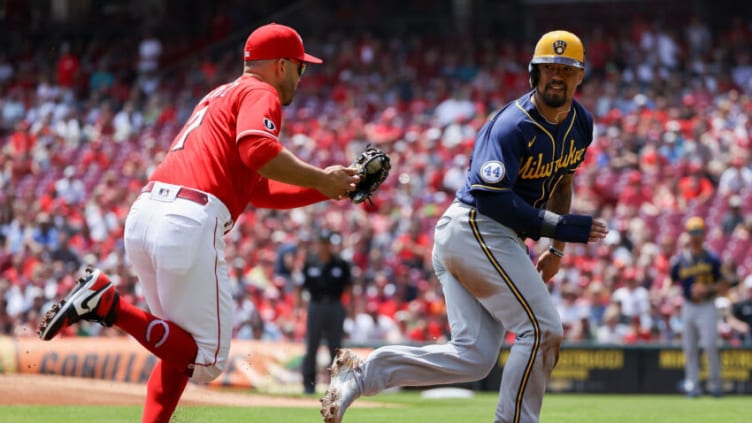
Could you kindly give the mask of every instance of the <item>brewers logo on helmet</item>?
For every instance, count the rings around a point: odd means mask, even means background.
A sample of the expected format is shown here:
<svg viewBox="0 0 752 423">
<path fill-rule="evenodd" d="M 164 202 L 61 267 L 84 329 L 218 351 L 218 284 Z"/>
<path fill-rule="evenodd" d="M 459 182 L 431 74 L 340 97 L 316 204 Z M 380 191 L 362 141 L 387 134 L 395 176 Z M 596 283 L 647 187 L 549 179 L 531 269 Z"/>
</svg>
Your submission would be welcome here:
<svg viewBox="0 0 752 423">
<path fill-rule="evenodd" d="M 530 81 L 531 87 L 536 87 L 539 75 L 537 67 L 534 65 L 545 63 L 562 64 L 584 69 L 584 58 L 585 54 L 584 47 L 580 39 L 574 34 L 570 32 L 562 30 L 555 30 L 545 34 L 540 38 L 535 47 L 534 53 L 529 65 Z"/>
</svg>

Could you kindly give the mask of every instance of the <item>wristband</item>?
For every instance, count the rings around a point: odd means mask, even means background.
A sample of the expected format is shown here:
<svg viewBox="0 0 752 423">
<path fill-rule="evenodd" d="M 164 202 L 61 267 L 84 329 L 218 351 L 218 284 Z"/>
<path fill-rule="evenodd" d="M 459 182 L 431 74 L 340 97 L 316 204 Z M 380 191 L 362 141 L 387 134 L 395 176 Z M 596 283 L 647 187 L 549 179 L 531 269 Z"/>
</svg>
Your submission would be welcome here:
<svg viewBox="0 0 752 423">
<path fill-rule="evenodd" d="M 560 222 L 557 226 L 555 235 L 553 239 L 566 242 L 587 243 L 589 240 L 590 233 L 592 228 L 592 217 L 586 215 L 568 214 L 562 216 Z"/>
<path fill-rule="evenodd" d="M 548 249 L 549 253 L 550 253 L 560 258 L 564 256 L 564 252 L 563 251 L 558 249 L 553 246 L 550 246 Z"/>
<path fill-rule="evenodd" d="M 546 210 L 540 210 L 539 217 L 541 220 L 540 235 L 545 237 L 552 238 L 556 238 L 556 233 L 557 227 L 561 219 L 561 216 L 553 212 Z"/>
</svg>

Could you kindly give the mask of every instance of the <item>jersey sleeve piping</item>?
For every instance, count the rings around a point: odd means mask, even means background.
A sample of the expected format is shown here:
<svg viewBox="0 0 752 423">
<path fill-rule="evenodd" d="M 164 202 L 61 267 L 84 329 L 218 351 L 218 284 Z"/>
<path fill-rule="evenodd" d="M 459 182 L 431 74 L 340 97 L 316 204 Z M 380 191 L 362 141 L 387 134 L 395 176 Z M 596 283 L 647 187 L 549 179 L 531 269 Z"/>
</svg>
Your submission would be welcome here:
<svg viewBox="0 0 752 423">
<path fill-rule="evenodd" d="M 279 141 L 278 137 L 273 135 L 268 132 L 261 130 L 257 130 L 253 129 L 251 130 L 247 130 L 237 134 L 236 138 L 236 142 L 238 142 L 244 137 L 251 135 L 258 135 L 275 140 L 275 141 Z"/>
<path fill-rule="evenodd" d="M 506 191 L 511 189 L 507 187 L 498 187 L 486 185 L 478 184 L 472 184 L 470 189 L 482 189 L 492 191 Z"/>
</svg>

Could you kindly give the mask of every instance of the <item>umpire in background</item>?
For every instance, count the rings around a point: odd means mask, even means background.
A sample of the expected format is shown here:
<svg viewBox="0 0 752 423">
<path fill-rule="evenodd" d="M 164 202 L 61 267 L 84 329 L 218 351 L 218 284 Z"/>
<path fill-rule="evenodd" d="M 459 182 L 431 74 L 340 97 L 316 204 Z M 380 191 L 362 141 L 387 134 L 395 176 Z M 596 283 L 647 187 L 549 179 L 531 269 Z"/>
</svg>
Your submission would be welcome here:
<svg viewBox="0 0 752 423">
<path fill-rule="evenodd" d="M 699 345 L 701 345 L 707 357 L 709 366 L 709 392 L 718 398 L 722 392 L 720 372 L 720 360 L 718 340 L 718 318 L 714 300 L 717 294 L 725 291 L 725 285 L 721 273 L 721 262 L 717 255 L 705 248 L 704 243 L 706 230 L 704 220 L 699 217 L 691 217 L 686 222 L 685 227 L 687 239 L 687 246 L 672 259 L 670 276 L 673 282 L 681 286 L 684 299 L 681 315 L 683 324 L 682 342 L 685 359 L 685 390 L 688 397 L 698 397 L 702 392 L 699 379 L 700 360 Z"/>
<path fill-rule="evenodd" d="M 307 291 L 309 297 L 307 318 L 306 351 L 302 367 L 304 390 L 306 394 L 315 394 L 317 353 L 322 338 L 326 337 L 331 360 L 335 357 L 337 349 L 342 347 L 346 312 L 342 302 L 342 297 L 345 291 L 351 292 L 352 283 L 350 263 L 340 257 L 337 252 L 342 240 L 341 235 L 324 229 L 318 236 L 303 265 L 299 280 L 297 306 L 301 306 L 303 298 L 303 291 Z"/>
</svg>

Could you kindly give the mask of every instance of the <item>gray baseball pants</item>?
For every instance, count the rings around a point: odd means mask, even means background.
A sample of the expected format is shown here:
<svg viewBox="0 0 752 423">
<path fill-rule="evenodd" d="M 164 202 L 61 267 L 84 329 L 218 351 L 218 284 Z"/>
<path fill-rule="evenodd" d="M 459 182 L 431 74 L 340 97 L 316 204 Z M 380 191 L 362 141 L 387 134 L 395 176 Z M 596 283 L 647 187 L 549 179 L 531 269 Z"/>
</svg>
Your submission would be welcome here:
<svg viewBox="0 0 752 423">
<path fill-rule="evenodd" d="M 356 374 L 362 395 L 373 395 L 389 387 L 436 385 L 467 382 L 483 379 L 496 364 L 506 328 L 515 334 L 516 338 L 504 368 L 494 423 L 538 423 L 547 380 L 556 363 L 563 334 L 562 324 L 545 285 L 530 259 L 524 244 L 512 230 L 456 201 L 446 211 L 436 224 L 433 257 L 434 269 L 443 289 L 452 339 L 447 343 L 420 347 L 400 346 L 384 346 L 372 352 Z"/>
<path fill-rule="evenodd" d="M 721 371 L 717 328 L 718 322 L 717 313 L 714 301 L 710 300 L 699 303 L 693 303 L 685 300 L 682 310 L 682 318 L 684 326 L 682 340 L 683 349 L 685 356 L 685 381 L 689 383 L 691 393 L 700 393 L 700 355 L 699 350 L 701 345 L 707 357 L 709 366 L 709 390 L 721 392 Z"/>
</svg>

